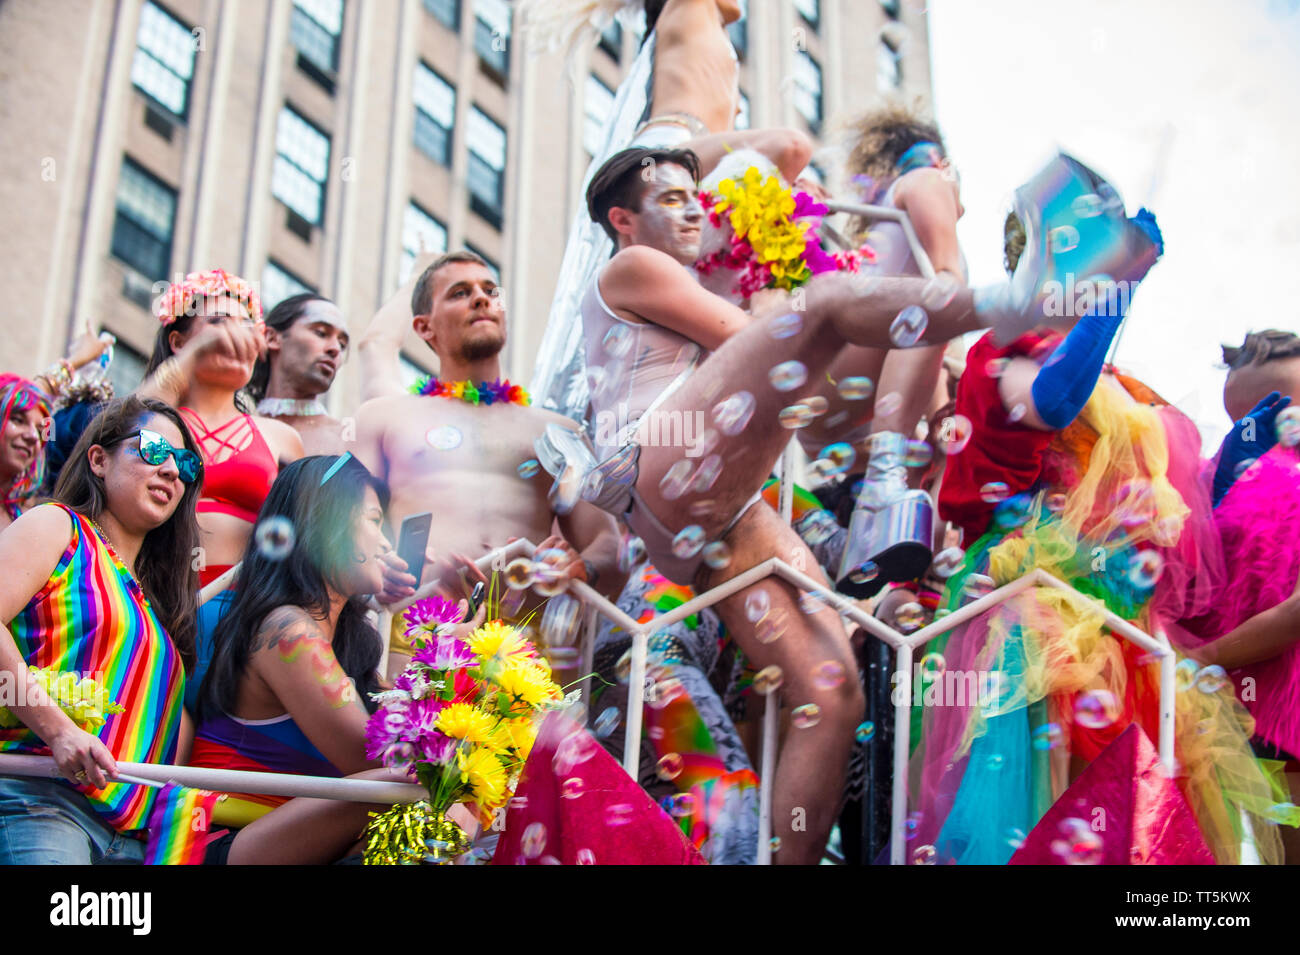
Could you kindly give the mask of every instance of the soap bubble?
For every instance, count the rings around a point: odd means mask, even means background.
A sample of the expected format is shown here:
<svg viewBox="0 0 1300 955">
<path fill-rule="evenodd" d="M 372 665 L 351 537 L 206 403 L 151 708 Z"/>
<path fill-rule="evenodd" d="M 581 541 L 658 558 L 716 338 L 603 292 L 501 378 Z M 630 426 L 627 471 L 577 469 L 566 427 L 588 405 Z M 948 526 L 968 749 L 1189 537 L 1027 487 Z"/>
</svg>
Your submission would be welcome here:
<svg viewBox="0 0 1300 955">
<path fill-rule="evenodd" d="M 932 652 L 924 655 L 919 662 L 920 671 L 922 680 L 928 682 L 940 678 L 946 670 L 946 659 L 941 653 Z"/>
<path fill-rule="evenodd" d="M 916 838 L 919 832 L 919 828 L 923 819 L 923 814 L 918 811 L 914 811 L 908 815 L 905 824 L 905 832 L 907 840 L 912 840 Z"/>
<path fill-rule="evenodd" d="M 785 429 L 794 430 L 806 427 L 815 417 L 812 411 L 806 404 L 795 404 L 782 409 L 779 414 L 779 422 Z"/>
<path fill-rule="evenodd" d="M 848 576 L 851 583 L 859 585 L 868 583 L 875 579 L 879 574 L 879 568 L 874 562 L 867 560 L 850 572 Z"/>
<path fill-rule="evenodd" d="M 982 500 L 987 503 L 998 503 L 1004 500 L 1009 496 L 1010 492 L 1008 486 L 1003 482 L 995 481 L 984 484 L 980 489 L 980 495 Z"/>
<path fill-rule="evenodd" d="M 799 600 L 799 607 L 802 613 L 809 615 L 817 613 L 824 609 L 826 605 L 822 598 L 817 593 L 809 592 L 802 595 Z"/>
<path fill-rule="evenodd" d="M 875 736 L 875 724 L 870 721 L 865 721 L 856 728 L 854 733 L 856 742 L 861 743 L 869 742 Z"/>
<path fill-rule="evenodd" d="M 540 463 L 535 459 L 530 459 L 518 465 L 517 472 L 520 478 L 528 480 L 535 476 L 540 471 Z"/>
<path fill-rule="evenodd" d="M 924 622 L 924 610 L 918 602 L 908 602 L 899 606 L 894 612 L 895 628 L 904 633 L 911 633 L 923 626 Z"/>
<path fill-rule="evenodd" d="M 941 579 L 946 579 L 951 576 L 963 566 L 965 555 L 960 547 L 949 547 L 939 552 L 934 558 L 932 564 L 932 569 L 935 575 Z"/>
<path fill-rule="evenodd" d="M 1072 202 L 1071 207 L 1075 216 L 1081 219 L 1095 217 L 1101 214 L 1103 210 L 1103 201 L 1098 195 L 1090 193 L 1076 197 Z"/>
<path fill-rule="evenodd" d="M 861 376 L 849 376 L 841 380 L 837 387 L 839 395 L 846 400 L 854 401 L 868 399 L 874 391 L 874 383 L 869 377 Z"/>
<path fill-rule="evenodd" d="M 963 598 L 967 601 L 977 600 L 993 592 L 996 587 L 995 581 L 986 575 L 976 574 L 970 574 L 964 583 L 962 592 Z"/>
<path fill-rule="evenodd" d="M 963 415 L 958 414 L 946 418 L 940 423 L 939 432 L 940 447 L 946 455 L 954 455 L 960 453 L 968 444 L 971 438 L 973 430 L 970 420 Z"/>
<path fill-rule="evenodd" d="M 626 573 L 643 563 L 646 557 L 644 541 L 639 536 L 631 535 L 624 535 L 620 541 L 619 556 L 619 564 L 620 570 Z"/>
<path fill-rule="evenodd" d="M 817 417 L 825 414 L 829 407 L 829 403 L 826 398 L 820 395 L 813 395 L 801 399 L 800 403 L 806 406 L 814 417 Z"/>
<path fill-rule="evenodd" d="M 906 467 L 915 468 L 928 466 L 933 457 L 933 449 L 927 442 L 909 439 L 906 444 L 905 452 L 903 458 L 903 463 Z"/>
<path fill-rule="evenodd" d="M 683 495 L 689 487 L 693 464 L 688 458 L 676 462 L 668 469 L 660 481 L 659 488 L 661 494 L 665 500 L 675 500 Z"/>
<path fill-rule="evenodd" d="M 684 768 L 684 760 L 680 754 L 674 752 L 665 754 L 657 763 L 656 771 L 658 776 L 665 781 L 671 781 L 680 776 Z"/>
<path fill-rule="evenodd" d="M 539 630 L 544 644 L 549 647 L 564 647 L 571 646 L 577 638 L 578 620 L 581 608 L 580 602 L 570 596 L 562 594 L 552 597 L 548 601 L 539 626 Z"/>
<path fill-rule="evenodd" d="M 856 453 L 851 445 L 845 442 L 839 442 L 827 446 L 820 451 L 817 461 L 826 461 L 829 475 L 837 475 L 848 471 L 855 461 Z"/>
<path fill-rule="evenodd" d="M 1196 678 L 1196 688 L 1205 694 L 1213 694 L 1218 692 L 1228 684 L 1228 677 L 1224 668 L 1216 664 L 1211 664 L 1199 671 Z"/>
<path fill-rule="evenodd" d="M 714 428 L 708 428 L 698 437 L 694 449 L 697 457 L 709 456 L 717 446 L 720 438 L 719 432 Z"/>
<path fill-rule="evenodd" d="M 698 468 L 691 480 L 690 489 L 692 493 L 703 493 L 712 489 L 721 473 L 722 469 L 722 459 L 720 455 L 710 454 L 701 461 Z"/>
<path fill-rule="evenodd" d="M 1008 421 L 1012 423 L 1016 423 L 1022 420 L 1027 413 L 1027 406 L 1023 403 L 1016 403 L 1010 410 L 1007 415 Z"/>
<path fill-rule="evenodd" d="M 986 762 L 987 768 L 992 771 L 996 771 L 1001 769 L 1004 763 L 1004 757 L 1000 754 L 995 754 L 988 755 Z"/>
<path fill-rule="evenodd" d="M 271 516 L 259 522 L 254 533 L 254 538 L 258 551 L 266 560 L 278 562 L 288 557 L 293 552 L 296 536 L 293 522 L 286 516 Z"/>
<path fill-rule="evenodd" d="M 571 777 L 564 780 L 561 785 L 561 794 L 562 798 L 573 799 L 581 797 L 585 789 L 585 783 L 583 779 L 579 777 Z"/>
<path fill-rule="evenodd" d="M 1175 666 L 1175 683 L 1177 692 L 1185 692 L 1195 685 L 1200 669 L 1197 661 L 1186 657 Z"/>
<path fill-rule="evenodd" d="M 610 736 L 621 722 L 622 714 L 616 707 L 608 707 L 598 716 L 593 725 L 595 735 L 601 738 Z"/>
<path fill-rule="evenodd" d="M 1045 502 L 1047 508 L 1050 513 L 1060 515 L 1065 509 L 1068 502 L 1068 498 L 1066 494 L 1059 492 L 1055 492 L 1047 495 Z"/>
<path fill-rule="evenodd" d="M 951 302 L 961 287 L 959 282 L 951 275 L 945 272 L 940 272 L 930 279 L 922 289 L 921 298 L 922 305 L 927 309 L 934 311 L 940 310 Z"/>
<path fill-rule="evenodd" d="M 575 854 L 575 864 L 580 865 L 596 865 L 596 860 L 593 851 L 589 848 L 584 847 L 577 850 Z"/>
<path fill-rule="evenodd" d="M 842 684 L 846 678 L 844 666 L 837 661 L 827 660 L 816 665 L 812 672 L 813 685 L 821 690 L 828 691 L 833 690 Z"/>
<path fill-rule="evenodd" d="M 779 689 L 783 684 L 784 677 L 782 668 L 776 665 L 770 665 L 758 671 L 753 678 L 753 689 L 761 695 L 767 695 Z"/>
<path fill-rule="evenodd" d="M 791 391 L 803 385 L 807 379 L 807 370 L 805 365 L 799 361 L 789 360 L 774 366 L 769 373 L 769 379 L 774 389 L 783 392 Z"/>
<path fill-rule="evenodd" d="M 1032 746 L 1038 750 L 1050 750 L 1055 748 L 1063 742 L 1064 735 L 1060 726 L 1055 723 L 1047 723 L 1036 728 L 1032 735 Z"/>
<path fill-rule="evenodd" d="M 771 605 L 770 593 L 762 588 L 753 590 L 744 599 L 744 609 L 746 617 L 750 622 L 757 622 L 764 618 L 769 612 Z"/>
<path fill-rule="evenodd" d="M 427 442 L 436 449 L 445 451 L 454 449 L 462 443 L 463 437 L 462 432 L 457 428 L 451 425 L 441 425 L 429 430 L 426 435 Z"/>
<path fill-rule="evenodd" d="M 802 330 L 802 318 L 796 313 L 790 313 L 772 319 L 769 328 L 769 334 L 774 338 L 779 340 L 791 338 Z"/>
<path fill-rule="evenodd" d="M 1069 252 L 1078 246 L 1080 237 L 1077 229 L 1069 225 L 1062 225 L 1050 231 L 1048 236 L 1052 251 L 1057 254 Z"/>
<path fill-rule="evenodd" d="M 1057 828 L 1062 836 L 1051 843 L 1052 852 L 1066 864 L 1073 865 L 1095 865 L 1101 862 L 1103 855 L 1103 846 L 1101 836 L 1092 830 L 1091 826 L 1086 820 L 1078 818 L 1069 818 L 1062 821 Z"/>
<path fill-rule="evenodd" d="M 733 437 L 743 431 L 751 419 L 755 408 L 755 400 L 749 391 L 738 391 L 714 406 L 711 412 L 714 422 L 722 433 Z"/>
<path fill-rule="evenodd" d="M 674 538 L 672 542 L 672 551 L 675 556 L 683 560 L 691 559 L 699 553 L 706 543 L 706 537 L 703 528 L 697 525 L 689 525 L 681 530 Z"/>
<path fill-rule="evenodd" d="M 732 559 L 730 547 L 724 542 L 716 541 L 704 546 L 702 553 L 705 564 L 713 569 L 722 569 L 728 566 Z"/>
<path fill-rule="evenodd" d="M 1163 560 L 1158 552 L 1154 550 L 1142 550 L 1137 554 L 1129 571 L 1129 578 L 1133 585 L 1141 590 L 1149 590 L 1153 588 L 1160 577 L 1163 570 Z"/>
<path fill-rule="evenodd" d="M 918 847 L 913 851 L 912 858 L 912 864 L 917 865 L 932 865 L 936 864 L 937 856 L 937 851 L 933 845 L 923 845 Z"/>
<path fill-rule="evenodd" d="M 915 305 L 910 305 L 901 310 L 892 322 L 890 328 L 890 340 L 897 348 L 909 348 L 917 344 L 925 333 L 928 323 L 928 316 L 924 309 Z"/>
<path fill-rule="evenodd" d="M 1005 373 L 1006 369 L 1010 362 L 1009 358 L 1002 357 L 989 360 L 986 364 L 985 369 L 988 376 L 995 379 L 999 378 Z"/>
<path fill-rule="evenodd" d="M 614 358 L 621 358 L 627 354 L 633 343 L 632 331 L 623 325 L 613 325 L 607 332 L 602 341 L 605 352 Z"/>
<path fill-rule="evenodd" d="M 523 590 L 531 586 L 537 576 L 533 562 L 527 557 L 518 557 L 509 562 L 504 569 L 504 578 L 508 587 L 517 590 Z"/>
<path fill-rule="evenodd" d="M 610 805 L 606 811 L 606 825 L 613 827 L 620 827 L 631 822 L 635 814 L 635 807 L 625 803 Z"/>
<path fill-rule="evenodd" d="M 681 818 L 693 815 L 695 811 L 695 797 L 689 793 L 681 793 L 668 797 L 667 813 L 675 818 Z"/>
<path fill-rule="evenodd" d="M 1109 690 L 1097 689 L 1082 693 L 1075 703 L 1074 712 L 1076 722 L 1088 729 L 1103 729 L 1113 724 L 1119 716 L 1119 707 L 1113 694 Z"/>
<path fill-rule="evenodd" d="M 1300 446 L 1300 407 L 1293 407 L 1289 406 L 1279 413 L 1275 422 L 1275 427 L 1278 441 L 1281 445 L 1292 448 Z"/>
<path fill-rule="evenodd" d="M 545 847 L 547 839 L 546 827 L 541 822 L 533 822 L 526 827 L 521 842 L 521 848 L 525 857 L 532 859 L 536 858 L 541 854 Z"/>
<path fill-rule="evenodd" d="M 902 404 L 902 396 L 896 392 L 892 392 L 882 396 L 877 400 L 874 411 L 875 417 L 886 417 L 893 414 L 899 410 Z"/>
<path fill-rule="evenodd" d="M 821 721 L 821 709 L 816 703 L 807 703 L 792 709 L 791 718 L 792 725 L 798 729 L 806 729 L 814 727 Z"/>
</svg>

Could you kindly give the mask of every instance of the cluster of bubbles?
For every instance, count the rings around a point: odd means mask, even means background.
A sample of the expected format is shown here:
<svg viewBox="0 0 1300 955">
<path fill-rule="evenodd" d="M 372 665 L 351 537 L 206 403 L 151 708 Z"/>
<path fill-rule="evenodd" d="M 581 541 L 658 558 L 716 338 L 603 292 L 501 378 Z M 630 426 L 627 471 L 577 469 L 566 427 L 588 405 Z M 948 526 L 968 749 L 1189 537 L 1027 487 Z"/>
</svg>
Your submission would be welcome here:
<svg viewBox="0 0 1300 955">
<path fill-rule="evenodd" d="M 277 562 L 285 559 L 292 553 L 296 539 L 294 523 L 286 516 L 271 516 L 259 522 L 254 532 L 254 541 L 261 556 L 270 561 Z"/>
</svg>

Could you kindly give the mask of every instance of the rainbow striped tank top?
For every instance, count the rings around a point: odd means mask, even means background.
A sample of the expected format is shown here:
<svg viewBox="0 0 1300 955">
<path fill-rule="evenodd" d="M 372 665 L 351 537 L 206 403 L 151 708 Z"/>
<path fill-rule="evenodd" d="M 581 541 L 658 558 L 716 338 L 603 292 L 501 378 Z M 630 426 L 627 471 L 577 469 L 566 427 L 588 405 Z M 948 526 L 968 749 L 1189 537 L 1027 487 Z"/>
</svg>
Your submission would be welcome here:
<svg viewBox="0 0 1300 955">
<path fill-rule="evenodd" d="M 182 660 L 136 580 L 87 519 L 61 504 L 46 504 L 64 509 L 72 518 L 72 536 L 50 579 L 8 626 L 19 651 L 29 665 L 94 676 L 125 712 L 109 716 L 97 734 L 118 761 L 174 763 L 177 749 L 185 674 Z M 146 828 L 155 790 L 141 785 L 111 783 L 103 790 L 77 786 L 107 823 L 122 832 Z M 49 753 L 44 743 L 26 727 L 0 731 L 0 752 Z"/>
</svg>

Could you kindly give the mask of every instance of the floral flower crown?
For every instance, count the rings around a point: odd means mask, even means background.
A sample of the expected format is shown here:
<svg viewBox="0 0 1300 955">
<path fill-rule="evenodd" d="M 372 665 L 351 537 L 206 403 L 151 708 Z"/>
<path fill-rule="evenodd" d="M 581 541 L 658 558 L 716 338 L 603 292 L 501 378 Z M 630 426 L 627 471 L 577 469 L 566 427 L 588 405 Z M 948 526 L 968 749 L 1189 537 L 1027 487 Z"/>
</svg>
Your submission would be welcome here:
<svg viewBox="0 0 1300 955">
<path fill-rule="evenodd" d="M 215 269 L 210 271 L 189 273 L 183 281 L 171 284 L 154 304 L 154 313 L 162 325 L 169 325 L 181 317 L 194 314 L 194 306 L 197 299 L 224 295 L 234 298 L 246 305 L 253 320 L 258 323 L 263 322 L 263 309 L 259 295 L 250 283 L 221 269 Z"/>
</svg>

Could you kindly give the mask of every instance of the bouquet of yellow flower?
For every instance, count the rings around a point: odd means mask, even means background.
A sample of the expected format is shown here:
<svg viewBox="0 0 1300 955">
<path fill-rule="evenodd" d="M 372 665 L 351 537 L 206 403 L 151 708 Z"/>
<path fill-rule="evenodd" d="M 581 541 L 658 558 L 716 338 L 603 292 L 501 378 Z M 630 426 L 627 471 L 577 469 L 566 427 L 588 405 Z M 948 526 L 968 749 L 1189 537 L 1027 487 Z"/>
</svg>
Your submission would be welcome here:
<svg viewBox="0 0 1300 955">
<path fill-rule="evenodd" d="M 806 283 L 816 273 L 846 269 L 855 271 L 861 261 L 874 262 L 874 253 L 867 245 L 855 251 L 826 253 L 816 230 L 830 210 L 808 193 L 787 188 L 776 175 L 765 175 L 751 165 L 740 179 L 726 178 L 717 184 L 717 193 L 702 191 L 699 198 L 715 228 L 731 227 L 730 245 L 705 255 L 695 265 L 703 277 L 722 267 L 740 272 L 734 291 L 742 300 L 765 288 L 792 290 Z"/>
<path fill-rule="evenodd" d="M 375 696 L 380 706 L 367 723 L 366 758 L 381 760 L 387 766 L 407 769 L 429 792 L 428 802 L 397 808 L 372 820 L 366 859 L 371 865 L 446 860 L 464 849 L 464 834 L 445 818 L 446 811 L 457 802 L 475 802 L 483 819 L 507 802 L 534 742 L 538 715 L 563 703 L 563 693 L 553 681 L 548 663 L 517 629 L 497 620 L 486 623 L 462 641 L 449 632 L 460 614 L 455 604 L 438 597 L 414 603 L 404 615 L 415 652 L 392 689 Z"/>
<path fill-rule="evenodd" d="M 107 715 L 123 713 L 124 707 L 108 699 L 108 691 L 92 677 L 79 678 L 74 672 L 61 672 L 52 667 L 40 668 L 31 665 L 28 670 L 50 699 L 63 710 L 78 727 L 87 732 L 94 733 L 106 722 Z M 0 729 L 11 729 L 21 725 L 21 721 L 6 707 L 0 705 Z"/>
</svg>

